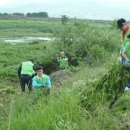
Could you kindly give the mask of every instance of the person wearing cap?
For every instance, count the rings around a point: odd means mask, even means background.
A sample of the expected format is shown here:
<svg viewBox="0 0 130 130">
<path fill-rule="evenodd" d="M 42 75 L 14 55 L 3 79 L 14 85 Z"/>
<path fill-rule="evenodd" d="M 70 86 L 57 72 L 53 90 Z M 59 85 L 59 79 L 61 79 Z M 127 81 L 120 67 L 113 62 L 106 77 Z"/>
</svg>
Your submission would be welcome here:
<svg viewBox="0 0 130 130">
<path fill-rule="evenodd" d="M 34 88 L 38 96 L 39 94 L 39 96 L 42 95 L 46 95 L 50 94 L 51 87 L 51 83 L 50 78 L 48 75 L 44 74 L 43 75 L 43 70 L 41 66 L 38 66 L 35 68 L 36 72 L 36 76 L 33 77 L 32 81 L 32 85 Z"/>
<path fill-rule="evenodd" d="M 27 83 L 29 91 L 32 91 L 32 78 L 34 74 L 35 76 L 35 71 L 33 61 L 32 59 L 27 60 L 29 61 L 22 62 L 18 69 L 18 75 L 20 82 L 20 84 L 22 92 L 25 92 L 25 86 Z"/>
<path fill-rule="evenodd" d="M 121 55 L 121 61 L 127 69 L 128 66 L 129 68 L 130 56 L 130 26 L 126 21 L 126 20 L 122 18 L 118 20 L 117 21 L 117 28 L 121 30 L 122 30 L 122 40 Z M 125 89 L 126 90 L 128 90 L 130 86 L 130 81 L 129 81 Z"/>
<path fill-rule="evenodd" d="M 122 55 L 122 53 L 123 49 L 128 41 L 128 38 L 127 37 L 130 33 L 130 26 L 126 21 L 124 18 L 121 18 L 117 20 L 117 29 L 120 29 L 122 32 L 121 36 L 122 40 L 122 43 L 120 51 L 120 55 L 119 59 L 121 63 L 124 63 L 125 61 L 125 59 Z"/>
<path fill-rule="evenodd" d="M 125 19 L 121 18 L 117 20 L 117 29 L 120 29 L 122 32 L 121 36 L 122 35 L 121 39 L 122 37 L 122 46 L 120 50 L 120 58 L 119 59 L 122 64 L 126 64 L 127 61 L 128 63 L 130 56 L 129 58 L 130 52 L 129 41 L 130 37 L 129 39 L 130 31 L 130 26 L 126 21 Z M 121 96 L 123 92 L 121 93 L 119 92 L 116 96 L 115 94 L 115 98 L 114 96 L 112 100 L 110 103 L 109 108 L 112 108 L 113 104 L 118 100 L 119 97 L 120 99 L 120 95 Z M 127 85 L 125 88 L 126 91 L 130 83 L 129 81 Z"/>
<path fill-rule="evenodd" d="M 130 26 L 126 21 L 125 19 L 121 18 L 122 19 L 118 19 L 117 22 L 117 28 L 121 30 L 122 32 L 121 36 L 122 34 L 122 47 L 124 47 L 128 41 L 128 38 L 127 37 L 130 33 Z"/>
<path fill-rule="evenodd" d="M 62 69 L 66 69 L 68 66 L 68 59 L 65 54 L 66 53 L 62 52 L 60 54 L 60 58 L 57 58 L 58 61 L 60 65 L 61 70 Z"/>
<path fill-rule="evenodd" d="M 122 37 L 122 45 L 120 53 L 121 54 L 121 58 L 120 59 L 122 60 L 120 60 L 125 67 L 128 67 L 129 66 L 130 58 L 130 26 L 126 21 L 125 19 L 121 18 L 117 20 L 117 28 L 121 30 L 122 30 L 122 35 L 121 33 Z M 127 86 L 129 86 L 129 81 L 128 84 Z M 127 87 L 126 88 L 127 90 Z"/>
</svg>

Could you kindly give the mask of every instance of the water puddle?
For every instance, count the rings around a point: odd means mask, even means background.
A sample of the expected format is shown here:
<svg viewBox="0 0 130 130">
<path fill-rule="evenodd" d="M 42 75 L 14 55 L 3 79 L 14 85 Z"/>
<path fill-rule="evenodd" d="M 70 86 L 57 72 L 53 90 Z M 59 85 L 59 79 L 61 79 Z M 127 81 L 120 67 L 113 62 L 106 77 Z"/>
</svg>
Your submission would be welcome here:
<svg viewBox="0 0 130 130">
<path fill-rule="evenodd" d="M 8 38 L 10 39 L 4 38 L 0 38 L 2 40 L 7 43 L 14 45 L 18 44 L 19 43 L 31 43 L 37 41 L 37 42 L 41 41 L 45 41 L 48 42 L 54 40 L 52 38 L 46 37 L 24 37 L 22 38 Z"/>
</svg>

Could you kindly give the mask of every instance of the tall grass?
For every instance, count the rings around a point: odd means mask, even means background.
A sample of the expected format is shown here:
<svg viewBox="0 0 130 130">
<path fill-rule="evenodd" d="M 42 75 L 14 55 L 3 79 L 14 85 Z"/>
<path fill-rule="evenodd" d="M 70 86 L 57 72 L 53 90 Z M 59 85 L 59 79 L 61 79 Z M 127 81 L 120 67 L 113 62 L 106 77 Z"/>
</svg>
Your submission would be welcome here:
<svg viewBox="0 0 130 130">
<path fill-rule="evenodd" d="M 46 129 L 44 130 L 62 129 L 72 129 L 72 130 L 79 127 L 79 118 L 81 117 L 82 113 L 81 113 L 78 105 L 77 104 L 77 95 L 72 94 L 71 92 L 69 93 L 66 91 L 58 91 L 60 92 L 56 95 L 52 95 L 49 97 L 45 99 L 40 98 L 37 102 L 36 99 L 32 99 L 34 95 L 28 96 L 22 95 L 25 97 L 20 97 L 15 103 L 13 108 L 12 109 L 13 112 L 11 113 L 13 114 L 10 118 L 11 124 L 10 126 L 11 130 L 15 130 L 17 129 L 22 130 L 26 129 L 31 130 L 39 130 Z M 4 124 L 3 129 L 6 129 L 7 126 L 5 125 Z M 34 103 L 36 105 L 31 105 Z"/>
<path fill-rule="evenodd" d="M 29 35 L 45 34 L 43 30 L 41 34 L 39 31 L 44 24 L 48 27 L 49 26 L 55 30 L 56 27 L 60 28 L 62 33 L 58 34 L 56 41 L 52 44 L 41 43 L 28 45 L 28 44 L 19 45 L 15 45 L 15 46 L 2 43 L 0 45 L 0 68 L 1 66 L 0 75 L 1 79 L 0 90 L 1 97 L 0 98 L 0 130 L 8 130 L 6 129 L 14 130 L 119 130 L 123 130 L 129 127 L 130 117 L 129 109 L 130 103 L 129 93 L 126 93 L 126 95 L 121 97 L 119 101 L 115 105 L 115 107 L 111 110 L 108 109 L 108 102 L 104 103 L 98 98 L 103 100 L 104 96 L 99 94 L 99 98 L 93 97 L 95 99 L 90 99 L 90 102 L 94 101 L 92 105 L 97 106 L 93 109 L 88 108 L 87 110 L 81 107 L 80 100 L 80 94 L 84 89 L 88 89 L 85 95 L 89 94 L 89 90 L 93 89 L 88 87 L 90 83 L 94 80 L 98 79 L 102 74 L 106 73 L 112 60 L 110 60 L 111 54 L 114 50 L 118 51 L 118 36 L 112 37 L 115 33 L 115 29 L 111 30 L 110 26 L 104 25 L 97 26 L 97 25 L 80 24 L 70 26 L 63 29 L 59 23 L 55 23 L 54 25 L 51 23 L 39 21 L 15 21 L 17 20 L 3 21 L 1 19 L 1 30 L 3 30 L 2 38 L 6 34 L 11 37 L 18 36 L 22 35 L 22 36 L 26 35 L 26 31 L 30 32 Z M 69 79 L 65 79 L 62 83 L 62 87 L 53 86 L 51 95 L 47 97 L 37 97 L 36 93 L 24 94 L 20 95 L 19 86 L 16 81 L 12 82 L 12 79 L 16 79 L 17 73 L 17 69 L 20 63 L 30 57 L 34 58 L 35 62 L 39 64 L 43 65 L 47 63 L 51 63 L 56 57 L 60 50 L 71 53 L 75 56 L 79 58 L 81 65 L 77 67 L 70 67 L 68 71 L 72 71 L 74 75 Z M 83 58 L 87 57 L 92 52 L 92 57 L 95 61 L 93 65 L 89 66 Z M 10 30 L 18 32 L 18 28 L 24 31 L 15 35 L 10 33 Z M 100 62 L 101 57 L 104 58 L 106 63 Z M 106 52 L 104 57 L 102 57 L 102 50 Z M 7 27 L 4 32 L 5 23 L 7 23 Z M 54 44 L 58 44 L 56 50 Z M 44 50 L 44 46 L 46 46 L 47 50 Z M 105 26 L 107 30 L 103 30 Z M 98 59 L 94 57 L 98 55 Z M 58 36 L 60 37 L 58 40 Z M 81 52 L 85 52 L 84 54 Z"/>
<path fill-rule="evenodd" d="M 12 111 L 8 118 L 10 121 L 8 120 L 1 125 L 1 130 L 5 130 L 9 127 L 8 126 L 10 122 L 10 129 L 13 130 L 26 130 L 24 129 L 31 130 L 66 130 L 90 130 L 88 129 L 95 130 L 108 130 L 115 129 L 113 130 L 125 129 L 127 124 L 129 125 L 129 93 L 126 93 L 125 98 L 124 96 L 120 99 L 112 110 L 108 110 L 108 105 L 107 101 L 103 106 L 102 101 L 97 101 L 97 105 L 95 110 L 90 109 L 86 110 L 80 107 L 79 103 L 80 99 L 80 93 L 84 88 L 88 87 L 87 83 L 89 83 L 94 79 L 107 72 L 107 67 L 106 69 L 105 65 L 100 68 L 100 71 L 98 68 L 100 67 L 90 68 L 82 68 L 79 73 L 75 74 L 75 76 L 69 82 L 68 84 L 68 81 L 63 81 L 63 87 L 61 88 L 56 88 L 56 86 L 53 86 L 52 92 L 50 96 L 48 97 L 38 97 L 34 94 L 29 94 L 16 96 L 17 98 L 13 98 L 14 102 L 13 102 L 11 110 L 8 112 Z M 95 73 L 92 77 L 88 74 L 95 72 Z M 56 93 L 53 93 L 54 89 L 58 89 Z M 120 104 L 123 103 L 123 106 Z"/>
</svg>

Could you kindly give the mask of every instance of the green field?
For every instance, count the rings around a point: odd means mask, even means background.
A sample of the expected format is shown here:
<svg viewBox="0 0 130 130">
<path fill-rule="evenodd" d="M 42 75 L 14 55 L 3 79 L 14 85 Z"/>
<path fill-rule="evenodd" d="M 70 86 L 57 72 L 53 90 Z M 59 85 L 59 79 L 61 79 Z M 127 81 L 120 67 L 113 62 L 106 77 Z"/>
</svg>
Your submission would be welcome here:
<svg viewBox="0 0 130 130">
<path fill-rule="evenodd" d="M 9 38 L 13 37 L 13 38 L 17 37 L 30 36 L 36 36 L 34 37 L 39 36 L 39 37 L 42 36 L 47 36 L 55 31 L 60 29 L 62 28 L 62 24 L 60 22 L 56 21 L 45 21 L 41 19 L 37 20 L 31 20 L 33 19 L 28 20 L 26 19 L 20 20 L 22 19 L 14 20 L 2 20 L 1 18 L 0 23 L 0 37 L 2 38 L 4 37 Z"/>
<path fill-rule="evenodd" d="M 11 38 L 30 36 L 38 37 L 49 36 L 55 37 L 54 41 L 49 43 L 47 42 L 34 42 L 30 44 L 21 44 L 13 45 L 5 43 L 1 41 L 0 44 L 0 82 L 1 80 L 0 89 L 0 130 L 70 130 L 125 130 L 130 129 L 130 114 L 129 110 L 130 108 L 130 91 L 126 92 L 116 103 L 112 109 L 108 109 L 109 101 L 104 100 L 105 102 L 103 102 L 103 96 L 101 92 L 99 96 L 102 98 L 102 100 L 96 100 L 99 98 L 90 99 L 90 102 L 96 107 L 92 109 L 85 109 L 81 104 L 81 94 L 84 89 L 88 90 L 86 93 L 87 96 L 92 89 L 89 85 L 94 81 L 98 79 L 102 76 L 107 73 L 111 66 L 117 59 L 118 53 L 120 46 L 120 32 L 114 28 L 111 24 L 93 23 L 80 20 L 75 22 L 75 21 L 68 22 L 67 25 L 62 25 L 60 21 L 52 21 L 36 20 L 30 19 L 32 20 L 0 20 L 0 37 Z M 71 78 L 70 76 L 66 77 L 62 80 L 62 86 L 57 86 L 57 81 L 52 80 L 52 91 L 50 97 L 38 97 L 33 93 L 26 93 L 25 95 L 21 94 L 19 82 L 17 76 L 17 70 L 21 62 L 26 60 L 30 57 L 34 59 L 35 64 L 39 64 L 43 66 L 48 66 L 47 70 L 50 70 L 50 75 L 57 71 L 52 63 L 56 63 L 56 59 L 60 51 L 64 51 L 70 59 L 69 68 L 66 70 L 72 74 Z"/>
</svg>

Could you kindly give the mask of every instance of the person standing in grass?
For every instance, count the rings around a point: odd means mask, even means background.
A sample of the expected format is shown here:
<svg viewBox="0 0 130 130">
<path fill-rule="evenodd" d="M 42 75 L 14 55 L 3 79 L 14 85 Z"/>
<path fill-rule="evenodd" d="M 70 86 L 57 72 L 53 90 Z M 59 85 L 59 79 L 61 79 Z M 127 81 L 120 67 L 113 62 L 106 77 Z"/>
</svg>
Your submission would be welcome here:
<svg viewBox="0 0 130 130">
<path fill-rule="evenodd" d="M 23 63 L 19 66 L 18 71 L 18 75 L 20 82 L 22 92 L 25 92 L 25 86 L 27 83 L 29 91 L 32 91 L 32 79 L 33 75 L 35 75 L 34 67 L 33 60 L 31 59 L 27 60 L 29 61 L 21 62 Z"/>
<path fill-rule="evenodd" d="M 35 68 L 36 72 L 37 75 L 33 77 L 32 81 L 32 85 L 34 88 L 38 96 L 39 95 L 46 95 L 50 94 L 51 87 L 51 83 L 50 78 L 48 75 L 44 74 L 43 75 L 43 70 L 41 66 L 39 66 Z"/>
<path fill-rule="evenodd" d="M 126 20 L 122 18 L 118 20 L 117 21 L 117 28 L 121 30 L 122 32 L 121 36 L 122 34 L 122 45 L 120 53 L 121 55 L 120 61 L 124 64 L 124 62 L 127 66 L 128 64 L 125 63 L 128 62 L 129 62 L 130 58 L 129 60 L 130 56 L 129 58 L 130 54 L 128 53 L 130 53 L 130 49 L 129 45 L 130 39 L 129 41 L 130 37 L 130 26 L 126 21 Z"/>
<path fill-rule="evenodd" d="M 128 41 L 128 38 L 127 37 L 130 33 L 130 26 L 126 21 L 125 19 L 121 18 L 122 19 L 118 19 L 117 22 L 117 29 L 120 29 L 122 32 L 121 36 L 122 40 L 121 54 L 122 56 L 122 51 Z"/>
<path fill-rule="evenodd" d="M 68 66 L 68 58 L 66 56 L 64 52 L 61 52 L 60 54 L 60 58 L 57 58 L 58 61 L 60 65 L 60 69 L 66 69 Z"/>
<path fill-rule="evenodd" d="M 130 58 L 130 26 L 126 21 L 125 19 L 121 18 L 122 19 L 118 19 L 117 22 L 117 29 L 120 29 L 122 32 L 121 36 L 122 35 L 121 39 L 122 37 L 122 46 L 120 52 L 120 58 L 119 58 L 121 63 L 124 64 L 125 67 L 128 67 L 129 64 L 126 63 L 129 62 Z M 117 94 L 110 103 L 109 108 L 112 108 L 113 104 L 118 100 L 123 93 L 124 91 L 122 92 Z M 128 90 L 129 85 L 130 87 L 130 82 L 128 82 L 127 87 L 126 85 L 125 90 Z"/>
</svg>

